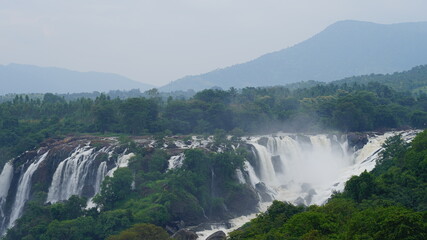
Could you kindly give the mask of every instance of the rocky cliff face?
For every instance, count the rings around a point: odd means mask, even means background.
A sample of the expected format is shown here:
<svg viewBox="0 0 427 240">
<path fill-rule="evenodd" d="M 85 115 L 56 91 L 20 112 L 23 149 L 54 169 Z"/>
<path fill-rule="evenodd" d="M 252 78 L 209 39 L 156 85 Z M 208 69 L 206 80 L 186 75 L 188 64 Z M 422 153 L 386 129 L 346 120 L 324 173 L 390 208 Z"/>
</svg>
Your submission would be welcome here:
<svg viewBox="0 0 427 240">
<path fill-rule="evenodd" d="M 65 200 L 74 195 L 82 196 L 90 199 L 98 192 L 102 181 L 106 175 L 111 175 L 118 166 L 126 166 L 129 159 L 132 155 L 119 145 L 117 139 L 111 138 L 85 137 L 71 137 L 60 140 L 51 140 L 46 142 L 38 149 L 26 152 L 6 164 L 0 176 L 2 185 L 0 197 L 1 223 L 0 229 L 2 233 L 8 228 L 13 226 L 15 221 L 21 216 L 25 205 L 29 200 L 43 201 L 52 203 Z"/>
<path fill-rule="evenodd" d="M 112 176 L 115 170 L 120 167 L 126 167 L 129 161 L 134 155 L 129 149 L 116 138 L 110 138 L 91 136 L 84 136 L 80 137 L 70 137 L 63 139 L 49 140 L 42 144 L 40 148 L 25 152 L 6 164 L 0 176 L 0 230 L 3 235 L 8 228 L 14 226 L 15 221 L 22 215 L 26 205 L 30 200 L 45 204 L 49 204 L 66 200 L 75 195 L 91 199 L 100 191 L 102 181 L 107 176 Z M 219 146 L 214 146 L 212 137 L 205 138 L 195 137 L 184 139 L 180 137 L 169 137 L 168 141 L 157 142 L 149 137 L 133 137 L 133 142 L 140 147 L 144 148 L 147 153 L 153 152 L 155 148 L 160 148 L 166 151 L 170 157 L 168 171 L 174 168 L 181 167 L 185 157 L 184 151 L 188 149 L 201 149 L 206 152 L 220 152 L 224 150 Z M 259 199 L 255 190 L 248 185 L 242 192 L 236 192 L 224 206 L 222 212 L 215 212 L 208 217 L 217 220 L 236 216 L 256 211 Z M 201 222 L 207 220 L 206 216 L 193 216 L 178 206 L 173 209 L 183 218 L 197 219 Z"/>
</svg>

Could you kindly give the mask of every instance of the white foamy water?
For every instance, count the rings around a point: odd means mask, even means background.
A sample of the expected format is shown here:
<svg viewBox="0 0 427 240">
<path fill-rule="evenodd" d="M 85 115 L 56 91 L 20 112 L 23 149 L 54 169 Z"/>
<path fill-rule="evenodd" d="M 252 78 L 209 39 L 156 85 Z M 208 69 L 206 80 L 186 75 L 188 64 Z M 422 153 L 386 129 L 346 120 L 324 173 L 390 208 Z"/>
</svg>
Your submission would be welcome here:
<svg viewBox="0 0 427 240">
<path fill-rule="evenodd" d="M 54 203 L 60 201 L 67 200 L 73 195 L 83 196 L 91 198 L 100 191 L 101 184 L 106 175 L 111 176 L 119 167 L 127 167 L 130 158 L 134 156 L 133 152 L 126 155 L 126 151 L 113 160 L 115 146 L 105 147 L 97 150 L 88 143 L 73 150 L 68 157 L 60 161 L 53 174 L 48 193 L 46 202 Z M 28 159 L 29 163 L 20 167 L 20 172 L 14 176 L 14 171 L 12 162 L 6 163 L 0 175 L 0 233 L 4 234 L 7 229 L 14 226 L 16 220 L 22 215 L 25 205 L 30 197 L 31 189 L 34 184 L 33 179 L 33 175 L 41 166 L 46 167 L 42 163 L 49 159 L 49 165 L 51 160 L 48 151 L 41 155 L 40 149 L 34 159 Z M 15 195 L 8 197 L 12 180 L 14 177 L 20 178 L 17 182 Z M 4 210 L 7 199 L 12 200 L 10 211 Z M 101 154 L 105 154 L 105 156 L 98 158 Z M 94 204 L 89 200 L 89 205 Z"/>
<path fill-rule="evenodd" d="M 179 155 L 172 156 L 168 161 L 168 170 L 170 170 L 176 168 L 180 168 L 182 165 L 185 158 L 185 157 L 184 153 L 180 153 Z"/>
<path fill-rule="evenodd" d="M 134 153 L 130 153 L 126 154 L 126 149 L 125 152 L 119 156 L 115 164 L 115 167 L 108 171 L 106 175 L 112 177 L 114 173 L 118 168 L 127 167 L 130 159 L 136 155 Z"/>
<path fill-rule="evenodd" d="M 98 154 L 93 154 L 95 149 L 88 146 L 78 147 L 71 155 L 71 156 L 62 161 L 57 167 L 52 179 L 51 185 L 49 189 L 48 196 L 46 202 L 54 203 L 62 200 L 66 200 L 73 195 L 81 195 L 85 182 L 94 160 Z"/>
<path fill-rule="evenodd" d="M 248 179 L 244 181 L 254 186 L 260 182 L 264 183 L 272 199 L 298 204 L 310 205 L 314 204 L 319 205 L 324 204 L 334 191 L 343 191 L 346 182 L 351 176 L 359 175 L 365 170 L 370 171 L 374 168 L 383 144 L 388 137 L 398 134 L 402 134 L 403 138 L 408 141 L 412 140 L 417 131 L 408 131 L 404 132 L 391 132 L 381 135 L 370 136 L 368 142 L 362 149 L 355 151 L 350 148 L 346 139 L 340 140 L 335 136 L 323 135 L 317 135 L 301 137 L 284 134 L 276 136 L 263 136 L 250 138 L 247 143 L 253 146 L 258 162 L 258 171 L 247 161 L 244 165 L 244 171 Z M 243 216 L 229 220 L 229 226 L 221 225 L 215 225 L 210 229 L 196 233 L 201 237 L 198 239 L 204 239 L 214 232 L 221 230 L 227 233 L 233 231 L 257 215 L 253 214 L 248 216 Z M 259 212 L 265 211 L 271 202 L 260 203 Z M 240 174 L 236 177 L 242 182 Z"/>
<path fill-rule="evenodd" d="M 6 202 L 10 186 L 13 176 L 13 166 L 11 162 L 7 162 L 3 168 L 3 169 L 0 175 L 0 209 L 1 225 L 2 226 L 4 225 L 6 218 L 5 220 L 4 206 Z"/>
<path fill-rule="evenodd" d="M 38 168 L 41 163 L 45 160 L 49 152 L 48 151 L 42 155 L 32 163 L 30 165 L 22 176 L 19 180 L 14 204 L 13 204 L 11 213 L 9 221 L 8 228 L 13 227 L 15 222 L 21 215 L 26 202 L 28 200 L 31 188 L 31 183 L 32 177 L 34 173 Z"/>
</svg>

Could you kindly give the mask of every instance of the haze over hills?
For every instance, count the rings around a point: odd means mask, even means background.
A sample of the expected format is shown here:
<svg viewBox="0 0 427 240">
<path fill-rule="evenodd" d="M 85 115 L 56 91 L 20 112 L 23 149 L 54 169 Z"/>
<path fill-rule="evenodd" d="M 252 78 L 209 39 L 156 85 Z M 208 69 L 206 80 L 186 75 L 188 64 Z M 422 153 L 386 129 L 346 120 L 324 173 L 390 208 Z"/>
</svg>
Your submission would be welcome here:
<svg viewBox="0 0 427 240">
<path fill-rule="evenodd" d="M 331 25 L 321 32 L 309 39 L 289 48 L 264 55 L 254 60 L 199 75 L 184 77 L 160 88 L 161 91 L 185 90 L 190 89 L 199 90 L 216 86 L 225 89 L 232 87 L 263 86 L 282 85 L 295 82 L 311 80 L 327 82 L 353 76 L 374 73 L 391 73 L 397 71 L 407 70 L 415 66 L 427 63 L 427 22 L 388 24 L 380 24 L 356 21 L 341 21 Z"/>
<path fill-rule="evenodd" d="M 103 92 L 111 90 L 122 90 L 139 89 L 143 91 L 154 87 L 151 85 L 135 81 L 120 75 L 111 73 L 89 72 L 79 72 L 66 69 L 50 67 L 39 67 L 31 65 L 11 64 L 7 65 L 0 65 L 0 94 L 17 93 L 75 93 L 99 91 Z"/>
</svg>

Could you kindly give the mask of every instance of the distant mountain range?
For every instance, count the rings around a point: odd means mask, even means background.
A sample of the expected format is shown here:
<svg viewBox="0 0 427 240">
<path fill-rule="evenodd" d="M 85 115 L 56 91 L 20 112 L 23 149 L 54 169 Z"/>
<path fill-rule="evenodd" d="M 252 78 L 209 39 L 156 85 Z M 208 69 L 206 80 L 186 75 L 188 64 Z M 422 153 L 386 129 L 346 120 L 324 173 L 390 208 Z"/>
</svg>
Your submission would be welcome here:
<svg viewBox="0 0 427 240">
<path fill-rule="evenodd" d="M 106 92 L 110 90 L 122 90 L 139 89 L 143 91 L 154 87 L 154 86 L 135 81 L 117 74 L 93 72 L 78 72 L 60 68 L 46 67 L 39 67 L 30 65 L 12 64 L 7 65 L 0 65 L 0 94 L 15 93 L 70 93 L 91 92 L 95 91 Z"/>
<path fill-rule="evenodd" d="M 250 86 L 264 86 L 283 85 L 295 82 L 313 80 L 327 82 L 353 76 L 374 73 L 389 73 L 406 70 L 418 65 L 427 64 L 427 22 L 391 24 L 380 24 L 356 21 L 340 21 L 328 27 L 323 31 L 309 39 L 289 48 L 264 55 L 251 61 L 199 75 L 184 77 L 160 88 L 161 91 L 185 90 L 189 89 L 198 90 L 215 87 L 226 89 L 233 87 L 240 88 Z"/>
<path fill-rule="evenodd" d="M 415 66 L 427 64 L 427 22 L 388 24 L 380 24 L 356 21 L 341 21 L 331 25 L 321 32 L 309 39 L 289 48 L 264 55 L 254 60 L 195 76 L 189 76 L 179 79 L 158 89 L 162 92 L 167 92 L 192 89 L 196 91 L 208 88 L 219 87 L 225 89 L 232 87 L 241 88 L 251 86 L 267 86 L 284 85 L 304 81 L 308 83 L 316 81 L 328 82 L 349 77 L 374 73 L 381 74 L 407 70 Z M 154 86 L 135 81 L 117 74 L 93 72 L 80 72 L 51 67 L 39 67 L 30 65 L 10 64 L 0 66 L 0 95 L 11 93 L 79 93 L 84 92 L 139 89 L 143 91 L 154 88 Z"/>
</svg>

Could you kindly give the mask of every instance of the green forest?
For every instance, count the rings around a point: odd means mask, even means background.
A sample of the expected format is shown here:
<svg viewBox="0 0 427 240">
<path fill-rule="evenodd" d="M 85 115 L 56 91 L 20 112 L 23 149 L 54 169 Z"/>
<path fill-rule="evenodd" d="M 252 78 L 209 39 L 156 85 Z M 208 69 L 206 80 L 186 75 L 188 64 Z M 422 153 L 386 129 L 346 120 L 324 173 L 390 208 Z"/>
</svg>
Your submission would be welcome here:
<svg viewBox="0 0 427 240">
<path fill-rule="evenodd" d="M 0 166 L 27 150 L 36 148 L 47 139 L 76 135 L 118 136 L 122 144 L 137 155 L 131 159 L 128 168 L 119 168 L 112 177 L 106 177 L 94 201 L 101 210 L 86 209 L 87 199 L 73 197 L 65 202 L 48 205 L 44 203 L 46 195 L 42 192 L 26 206 L 25 213 L 3 239 L 47 240 L 54 239 L 72 240 L 91 239 L 166 239 L 170 237 L 164 228 L 182 220 L 188 225 L 199 223 L 206 219 L 222 219 L 228 217 L 223 205 L 229 206 L 235 212 L 242 212 L 258 200 L 244 185 L 236 183 L 233 178 L 236 168 L 241 168 L 245 159 L 249 158 L 248 150 L 243 148 L 232 150 L 231 144 L 238 144 L 238 138 L 227 139 L 226 135 L 241 136 L 279 131 L 316 133 L 325 131 L 335 132 L 385 131 L 390 129 L 427 128 L 427 94 L 396 88 L 389 84 L 374 82 L 345 82 L 339 84 L 333 83 L 293 89 L 279 86 L 275 87 L 220 90 L 212 89 L 199 92 L 189 99 L 169 97 L 165 99 L 154 89 L 150 91 L 149 97 L 115 98 L 102 94 L 95 99 L 83 98 L 69 100 L 49 92 L 36 100 L 25 95 L 16 95 L 13 100 L 0 103 Z M 231 239 L 427 239 L 427 130 L 416 137 L 411 144 L 406 144 L 399 136 L 389 139 L 374 171 L 353 177 L 347 182 L 344 193 L 335 193 L 325 206 L 302 207 L 276 201 L 267 211 L 230 235 Z M 130 136 L 139 135 L 150 135 L 161 142 L 166 136 L 191 134 L 213 135 L 215 144 L 223 146 L 224 152 L 217 153 L 194 149 L 186 150 L 182 168 L 166 171 L 169 157 L 165 151 L 160 149 L 149 151 L 135 143 Z M 212 184 L 211 173 L 214 169 L 217 174 L 217 185 Z"/>
<path fill-rule="evenodd" d="M 422 92 L 426 93 L 427 91 L 425 81 L 425 77 L 427 73 L 427 65 L 421 65 L 413 68 L 407 71 L 401 72 L 396 72 L 392 74 L 373 74 L 361 76 L 357 76 L 346 78 L 342 80 L 335 81 L 334 84 L 352 83 L 356 82 L 360 84 L 364 84 L 375 81 L 393 88 L 398 91 L 407 91 L 416 94 L 422 93 Z"/>
<path fill-rule="evenodd" d="M 390 87 L 376 82 L 364 84 L 352 83 L 319 85 L 291 90 L 285 87 L 252 88 L 221 90 L 205 90 L 197 93 L 189 99 L 162 98 L 154 88 L 150 93 L 150 97 L 130 98 L 124 99 L 116 98 L 112 99 L 106 95 L 101 95 L 95 99 L 83 98 L 66 102 L 63 97 L 48 93 L 41 99 L 33 99 L 24 95 L 16 95 L 13 101 L 0 103 L 0 146 L 1 166 L 6 161 L 29 149 L 33 148 L 46 139 L 74 134 L 139 135 L 212 134 L 219 130 L 235 135 L 282 131 L 303 132 L 340 131 L 344 132 L 382 130 L 397 128 L 425 128 L 427 123 L 427 94 L 421 92 L 415 95 L 410 92 L 397 91 Z"/>
</svg>

